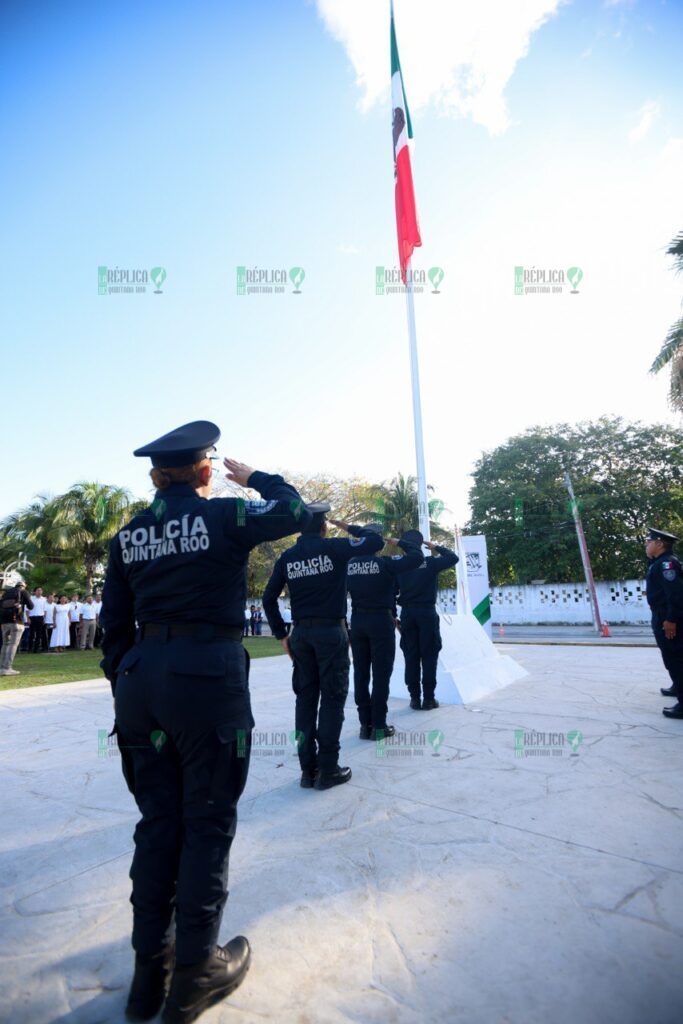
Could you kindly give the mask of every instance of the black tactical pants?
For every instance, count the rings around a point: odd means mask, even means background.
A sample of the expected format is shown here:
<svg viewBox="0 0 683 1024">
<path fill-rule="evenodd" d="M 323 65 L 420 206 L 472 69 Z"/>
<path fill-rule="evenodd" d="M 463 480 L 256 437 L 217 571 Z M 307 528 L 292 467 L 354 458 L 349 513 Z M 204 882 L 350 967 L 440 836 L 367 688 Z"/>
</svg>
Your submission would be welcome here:
<svg viewBox="0 0 683 1024">
<path fill-rule="evenodd" d="M 47 638 L 45 626 L 45 618 L 43 615 L 29 616 L 29 631 L 28 648 L 30 652 L 35 653 L 47 650 Z"/>
<path fill-rule="evenodd" d="M 423 700 L 433 699 L 435 691 L 438 654 L 442 647 L 438 614 L 433 607 L 402 607 L 401 616 L 401 639 L 400 644 L 405 660 L 405 682 L 412 699 L 420 700 L 422 687 Z"/>
<path fill-rule="evenodd" d="M 299 758 L 302 771 L 312 771 L 318 768 L 325 773 L 331 772 L 337 767 L 340 747 L 339 739 L 344 718 L 344 707 L 349 687 L 349 670 L 348 633 L 344 625 L 304 625 L 296 623 L 288 641 L 293 660 L 293 688 L 296 695 L 295 727 L 299 737 Z"/>
<path fill-rule="evenodd" d="M 247 779 L 253 721 L 249 703 L 247 655 L 239 642 L 216 639 L 200 643 L 190 636 L 168 640 L 148 639 L 136 644 L 122 659 L 115 689 L 116 726 L 124 776 L 142 815 L 135 831 L 135 850 L 131 868 L 133 916 L 133 948 L 140 954 L 157 954 L 168 941 L 175 912 L 176 959 L 179 964 L 195 963 L 206 957 L 216 944 L 227 892 L 228 860 L 237 820 L 236 806 Z"/>
<path fill-rule="evenodd" d="M 351 626 L 351 644 L 354 674 L 354 694 L 361 726 L 369 726 L 375 729 L 386 727 L 387 706 L 390 682 L 395 656 L 395 626 L 391 612 L 387 609 L 374 611 L 353 611 Z M 369 686 L 372 675 L 372 692 Z"/>
<path fill-rule="evenodd" d="M 677 622 L 677 634 L 674 640 L 666 640 L 661 622 L 653 620 L 652 626 L 655 639 L 660 650 L 664 664 L 670 676 L 678 701 L 683 703 L 683 623 Z"/>
</svg>

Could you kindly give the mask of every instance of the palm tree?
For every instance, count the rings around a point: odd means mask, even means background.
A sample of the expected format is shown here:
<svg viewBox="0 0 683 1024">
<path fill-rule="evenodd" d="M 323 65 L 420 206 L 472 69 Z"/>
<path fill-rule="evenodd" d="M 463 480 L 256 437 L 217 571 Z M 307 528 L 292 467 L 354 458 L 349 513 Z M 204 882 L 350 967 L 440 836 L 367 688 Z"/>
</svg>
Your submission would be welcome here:
<svg viewBox="0 0 683 1024">
<path fill-rule="evenodd" d="M 381 521 L 387 534 L 393 536 L 399 536 L 406 530 L 419 528 L 419 506 L 416 477 L 411 476 L 405 477 L 401 472 L 387 486 L 383 487 L 377 500 L 375 514 Z M 440 500 L 432 498 L 429 502 L 430 530 L 435 540 L 449 540 L 452 535 L 435 521 L 445 506 Z M 434 489 L 429 487 L 429 492 Z"/>
<path fill-rule="evenodd" d="M 92 482 L 76 483 L 67 493 L 51 498 L 39 496 L 26 508 L 9 517 L 2 525 L 2 532 L 8 541 L 23 544 L 32 550 L 40 553 L 45 559 L 80 564 L 85 576 L 86 592 L 91 593 L 94 574 L 106 560 L 110 541 L 130 518 L 147 506 L 147 502 L 134 502 L 126 488 Z"/>
<path fill-rule="evenodd" d="M 683 412 L 683 317 L 673 324 L 668 333 L 658 355 L 650 368 L 650 373 L 657 373 L 669 364 L 671 377 L 668 400 L 671 407 L 679 412 Z M 671 242 L 666 254 L 673 256 L 675 260 L 675 269 L 678 273 L 683 272 L 683 231 Z"/>
</svg>

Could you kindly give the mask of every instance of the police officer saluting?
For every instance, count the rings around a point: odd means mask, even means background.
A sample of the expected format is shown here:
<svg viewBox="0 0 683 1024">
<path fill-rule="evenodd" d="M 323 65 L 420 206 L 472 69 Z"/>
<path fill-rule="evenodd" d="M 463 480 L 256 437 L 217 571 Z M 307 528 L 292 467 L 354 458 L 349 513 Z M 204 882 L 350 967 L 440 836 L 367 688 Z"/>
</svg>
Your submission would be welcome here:
<svg viewBox="0 0 683 1024">
<path fill-rule="evenodd" d="M 650 562 L 646 577 L 646 597 L 652 613 L 652 629 L 665 666 L 671 678 L 672 686 L 661 690 L 662 695 L 675 697 L 677 702 L 673 707 L 663 709 L 663 715 L 672 718 L 683 718 L 683 570 L 679 561 L 673 554 L 673 546 L 678 538 L 667 532 L 650 528 L 646 540 L 646 554 Z"/>
<path fill-rule="evenodd" d="M 248 685 L 248 657 L 241 643 L 248 552 L 259 543 L 292 534 L 310 519 L 297 492 L 279 476 L 258 472 L 237 461 L 225 459 L 228 480 L 256 489 L 266 501 L 219 498 L 210 501 L 212 470 L 208 455 L 221 434 L 215 424 L 201 420 L 176 429 L 133 453 L 152 458 L 151 476 L 157 490 L 152 506 L 136 517 L 112 540 L 103 596 L 103 669 L 114 691 L 117 732 L 124 775 L 142 816 L 135 830 L 135 851 L 131 869 L 135 971 L 126 1009 L 127 1019 L 139 1021 L 154 1018 L 164 1001 L 167 976 L 173 970 L 162 1019 L 168 1024 L 186 1024 L 241 983 L 250 963 L 250 946 L 241 935 L 221 947 L 216 944 L 227 892 L 228 857 L 236 825 L 236 806 L 247 779 L 252 718 Z M 172 921 L 175 913 L 175 952 L 172 943 Z"/>
<path fill-rule="evenodd" d="M 400 620 L 401 638 L 400 644 L 405 660 L 405 682 L 410 694 L 410 707 L 415 710 L 429 710 L 440 707 L 435 695 L 438 653 L 442 645 L 436 604 L 439 573 L 454 566 L 458 561 L 457 555 L 447 548 L 427 542 L 425 546 L 439 554 L 426 558 L 420 567 L 400 575 L 398 601 L 401 605 L 401 616 Z M 401 542 L 422 546 L 424 542 L 422 534 L 416 530 L 409 530 L 402 535 Z"/>
<path fill-rule="evenodd" d="M 395 657 L 395 596 L 399 574 L 419 567 L 424 560 L 421 548 L 403 538 L 399 541 L 388 539 L 387 544 L 400 546 L 406 554 L 389 557 L 371 554 L 356 556 L 349 561 L 347 571 L 347 586 L 352 599 L 351 644 L 354 674 L 354 694 L 360 721 L 360 738 L 376 740 L 394 735 L 396 729 L 386 721 L 390 680 Z M 380 527 L 372 525 L 367 528 L 381 534 Z M 369 689 L 372 671 L 372 695 Z"/>
<path fill-rule="evenodd" d="M 263 597 L 263 605 L 273 635 L 280 639 L 293 661 L 293 688 L 296 695 L 295 728 L 300 735 L 299 754 L 302 788 L 326 789 L 349 781 L 352 769 L 338 765 L 339 742 L 349 684 L 348 635 L 345 622 L 347 564 L 356 553 L 377 553 L 384 545 L 382 537 L 372 529 L 330 520 L 332 524 L 350 532 L 351 538 L 328 538 L 325 514 L 331 508 L 326 502 L 307 506 L 314 515 L 294 546 L 285 551 L 277 561 Z M 285 584 L 289 590 L 294 627 L 289 637 L 277 602 Z"/>
</svg>

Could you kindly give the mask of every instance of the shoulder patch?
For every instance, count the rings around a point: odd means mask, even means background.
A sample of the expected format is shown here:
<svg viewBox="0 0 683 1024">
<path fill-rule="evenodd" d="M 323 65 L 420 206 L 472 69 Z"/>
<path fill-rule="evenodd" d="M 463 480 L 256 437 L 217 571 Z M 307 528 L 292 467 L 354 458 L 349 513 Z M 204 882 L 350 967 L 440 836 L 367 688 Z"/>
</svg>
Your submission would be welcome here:
<svg viewBox="0 0 683 1024">
<path fill-rule="evenodd" d="M 365 537 L 356 538 L 354 537 L 349 538 L 349 542 L 351 546 L 358 546 L 362 545 L 365 541 Z"/>
<path fill-rule="evenodd" d="M 391 556 L 392 560 L 402 560 L 400 559 L 404 556 L 398 555 L 393 555 Z"/>
<path fill-rule="evenodd" d="M 245 501 L 244 505 L 245 511 L 247 515 L 258 515 L 266 513 L 273 509 L 277 504 L 276 500 L 267 501 L 265 500 L 255 500 L 251 501 Z"/>
<path fill-rule="evenodd" d="M 676 578 L 676 573 L 675 569 L 672 568 L 668 569 L 663 569 L 663 577 L 668 581 L 674 581 Z"/>
<path fill-rule="evenodd" d="M 664 569 L 668 569 L 673 568 L 673 563 L 670 561 L 666 561 L 662 563 L 663 570 Z"/>
</svg>

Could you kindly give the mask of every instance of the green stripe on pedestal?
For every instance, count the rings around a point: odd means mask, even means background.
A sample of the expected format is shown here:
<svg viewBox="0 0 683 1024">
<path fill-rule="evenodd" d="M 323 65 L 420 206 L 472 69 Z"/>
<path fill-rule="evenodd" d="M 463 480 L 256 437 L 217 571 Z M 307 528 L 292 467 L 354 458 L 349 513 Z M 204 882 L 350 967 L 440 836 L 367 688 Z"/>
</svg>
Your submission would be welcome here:
<svg viewBox="0 0 683 1024">
<path fill-rule="evenodd" d="M 490 596 L 488 595 L 473 608 L 473 614 L 482 626 L 491 618 Z"/>
</svg>

